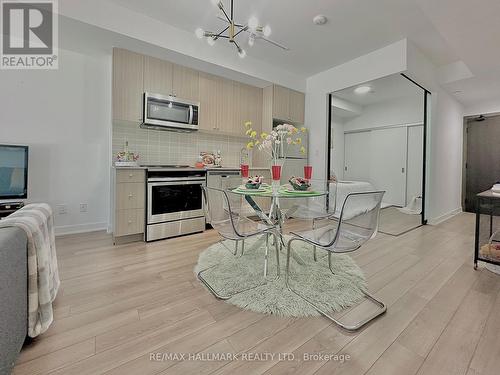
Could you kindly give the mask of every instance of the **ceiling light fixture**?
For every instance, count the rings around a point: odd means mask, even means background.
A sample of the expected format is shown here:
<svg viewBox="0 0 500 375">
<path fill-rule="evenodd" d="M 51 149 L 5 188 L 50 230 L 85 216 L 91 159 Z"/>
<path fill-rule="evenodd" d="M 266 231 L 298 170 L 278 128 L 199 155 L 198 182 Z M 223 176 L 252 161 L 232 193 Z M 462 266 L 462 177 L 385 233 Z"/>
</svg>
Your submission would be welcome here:
<svg viewBox="0 0 500 375">
<path fill-rule="evenodd" d="M 360 86 L 356 88 L 355 87 L 354 91 L 356 94 L 363 95 L 372 92 L 372 88 L 369 86 Z"/>
<path fill-rule="evenodd" d="M 313 23 L 320 26 L 326 24 L 328 22 L 328 18 L 326 16 L 322 15 L 318 15 L 313 18 Z"/>
<path fill-rule="evenodd" d="M 289 50 L 289 48 L 277 42 L 268 39 L 272 32 L 270 25 L 260 26 L 259 21 L 255 16 L 250 17 L 247 24 L 240 24 L 235 21 L 234 16 L 234 0 L 231 1 L 229 12 L 227 12 L 222 0 L 211 0 L 214 5 L 217 6 L 222 13 L 218 18 L 223 20 L 228 24 L 224 29 L 217 33 L 206 31 L 201 28 L 197 28 L 195 31 L 195 35 L 200 39 L 206 38 L 209 45 L 213 46 L 219 38 L 225 39 L 234 44 L 240 58 L 244 58 L 246 55 L 246 51 L 240 47 L 236 39 L 240 34 L 245 33 L 249 34 L 248 41 L 248 46 L 253 46 L 256 39 L 261 39 L 285 50 Z"/>
</svg>

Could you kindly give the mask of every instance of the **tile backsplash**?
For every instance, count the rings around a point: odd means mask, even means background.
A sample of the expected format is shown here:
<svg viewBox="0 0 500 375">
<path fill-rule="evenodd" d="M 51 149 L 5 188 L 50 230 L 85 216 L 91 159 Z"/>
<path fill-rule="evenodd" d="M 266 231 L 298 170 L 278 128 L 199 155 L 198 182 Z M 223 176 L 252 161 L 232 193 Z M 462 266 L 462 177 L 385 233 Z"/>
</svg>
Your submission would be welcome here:
<svg viewBox="0 0 500 375">
<path fill-rule="evenodd" d="M 212 134 L 196 132 L 188 133 L 183 133 L 145 129 L 140 128 L 137 123 L 114 121 L 113 125 L 112 144 L 113 160 L 115 160 L 115 155 L 124 149 L 125 142 L 128 141 L 129 145 L 129 151 L 140 154 L 139 164 L 170 164 L 193 165 L 197 160 L 199 154 L 204 151 L 213 152 L 220 150 L 222 155 L 223 165 L 232 167 L 240 165 L 240 152 L 242 148 L 245 148 L 247 141 L 241 138 L 231 137 L 218 134 Z"/>
</svg>

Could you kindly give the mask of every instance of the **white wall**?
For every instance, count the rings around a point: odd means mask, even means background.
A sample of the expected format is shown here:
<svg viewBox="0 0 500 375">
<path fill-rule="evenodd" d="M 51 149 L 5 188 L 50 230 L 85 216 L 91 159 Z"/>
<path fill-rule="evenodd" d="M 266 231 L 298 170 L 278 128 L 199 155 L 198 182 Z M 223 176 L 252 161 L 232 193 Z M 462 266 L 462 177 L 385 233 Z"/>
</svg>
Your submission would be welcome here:
<svg viewBox="0 0 500 375">
<path fill-rule="evenodd" d="M 389 101 L 377 103 L 364 107 L 361 115 L 356 117 L 351 120 L 346 122 L 344 126 L 345 131 L 359 130 L 363 129 L 386 126 L 409 124 L 422 123 L 424 119 L 423 92 L 421 97 L 407 97 L 397 98 Z"/>
<path fill-rule="evenodd" d="M 406 70 L 406 41 L 403 40 L 328 70 L 308 78 L 306 84 L 306 126 L 310 129 L 309 146 L 309 152 L 310 163 L 315 166 L 315 174 L 319 179 L 326 176 L 327 141 L 328 111 L 328 94 L 358 84 Z"/>
<path fill-rule="evenodd" d="M 428 138 L 427 172 L 427 217 L 432 222 L 437 222 L 460 210 L 461 182 L 463 107 L 437 84 L 435 68 L 414 46 L 403 40 L 311 77 L 307 80 L 306 123 L 311 130 L 310 147 L 313 151 L 310 155 L 311 163 L 321 170 L 325 163 L 327 148 L 325 144 L 328 106 L 325 98 L 329 93 L 396 73 L 404 72 L 432 92 L 431 114 Z"/>
<path fill-rule="evenodd" d="M 338 117 L 333 114 L 331 123 L 332 133 L 331 149 L 330 158 L 331 168 L 338 178 L 341 179 L 343 178 L 344 168 L 344 121 L 342 118 Z"/>
<path fill-rule="evenodd" d="M 102 229 L 106 229 L 109 218 L 110 143 L 111 95 L 111 56 L 95 56 L 85 55 L 60 49 L 59 70 L 49 71 L 25 70 L 21 71 L 7 70 L 0 71 L 1 88 L 0 93 L 0 143 L 26 144 L 30 146 L 29 179 L 29 202 L 48 202 L 54 209 L 57 204 L 67 204 L 68 214 L 56 216 L 57 233 L 61 233 Z M 79 213 L 79 203 L 88 203 L 88 213 Z"/>
<path fill-rule="evenodd" d="M 465 116 L 469 116 L 492 114 L 499 114 L 500 112 L 500 97 L 499 99 L 493 100 L 470 106 L 468 106 L 465 110 Z"/>
<path fill-rule="evenodd" d="M 428 163 L 427 174 L 427 186 L 426 196 L 428 197 L 426 207 L 430 224 L 437 223 L 461 211 L 462 164 L 463 154 L 463 124 L 464 108 L 438 84 L 436 69 L 424 55 L 413 44 L 408 44 L 408 68 L 407 75 L 418 82 L 431 92 L 430 109 L 430 121 L 427 140 L 428 151 L 427 158 Z"/>
</svg>

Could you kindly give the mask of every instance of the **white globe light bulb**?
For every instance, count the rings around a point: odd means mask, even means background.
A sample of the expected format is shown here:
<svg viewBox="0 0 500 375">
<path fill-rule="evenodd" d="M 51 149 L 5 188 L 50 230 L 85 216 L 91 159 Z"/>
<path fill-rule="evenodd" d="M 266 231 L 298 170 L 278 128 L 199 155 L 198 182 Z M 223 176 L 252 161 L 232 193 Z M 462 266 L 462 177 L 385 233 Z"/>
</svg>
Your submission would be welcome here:
<svg viewBox="0 0 500 375">
<path fill-rule="evenodd" d="M 265 37 L 269 37 L 271 35 L 272 31 L 271 27 L 268 25 L 266 25 L 263 29 L 263 33 Z"/>
<path fill-rule="evenodd" d="M 202 39 L 204 36 L 204 30 L 202 28 L 198 28 L 195 30 L 195 34 L 197 38 Z"/>
<path fill-rule="evenodd" d="M 240 49 L 239 51 L 238 49 L 238 54 L 240 58 L 245 58 L 246 56 L 246 51 L 244 49 Z"/>
<path fill-rule="evenodd" d="M 255 41 L 255 37 L 252 33 L 252 36 L 251 34 L 248 40 L 248 44 L 250 47 L 254 46 Z"/>
<path fill-rule="evenodd" d="M 258 27 L 259 26 L 259 22 L 257 18 L 254 16 L 252 16 L 248 21 L 248 26 L 251 30 L 255 31 Z"/>
<path fill-rule="evenodd" d="M 210 46 L 214 46 L 215 44 L 215 39 L 214 41 L 213 37 L 207 37 L 207 41 Z"/>
</svg>

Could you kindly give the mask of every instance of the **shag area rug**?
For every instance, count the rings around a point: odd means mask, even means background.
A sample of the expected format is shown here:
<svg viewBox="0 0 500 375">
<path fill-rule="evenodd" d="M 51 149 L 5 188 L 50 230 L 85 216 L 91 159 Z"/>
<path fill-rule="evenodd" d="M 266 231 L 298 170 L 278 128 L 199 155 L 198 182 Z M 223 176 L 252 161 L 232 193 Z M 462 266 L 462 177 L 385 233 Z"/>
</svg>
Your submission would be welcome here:
<svg viewBox="0 0 500 375">
<path fill-rule="evenodd" d="M 234 241 L 225 241 L 212 245 L 201 253 L 195 270 L 196 274 L 201 270 L 206 270 L 202 275 L 220 295 L 227 295 L 256 286 L 257 287 L 238 294 L 225 301 L 244 309 L 256 312 L 288 317 L 303 317 L 320 315 L 316 310 L 286 287 L 285 282 L 286 251 L 280 252 L 281 278 L 276 280 L 276 262 L 275 247 L 270 244 L 267 280 L 263 278 L 265 246 L 265 237 L 246 239 L 244 256 L 240 257 L 240 249 L 236 257 L 231 253 L 234 249 Z M 339 311 L 356 303 L 363 297 L 362 291 L 366 290 L 366 281 L 363 273 L 349 255 L 332 254 L 332 267 L 334 274 L 329 270 L 326 250 L 317 249 L 318 261 L 313 260 L 312 246 L 302 242 L 294 242 L 290 270 L 290 283 L 294 290 L 305 296 L 326 311 Z"/>
</svg>

